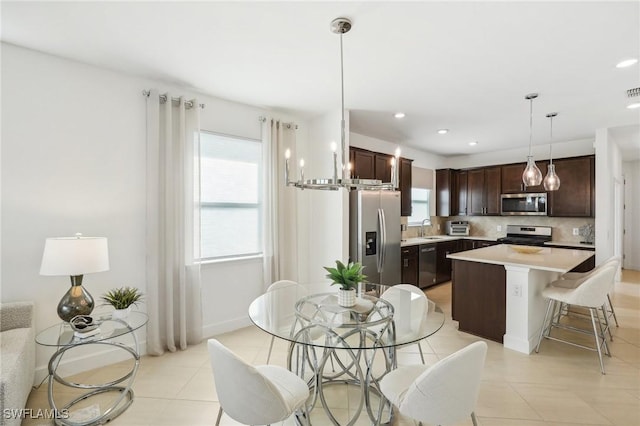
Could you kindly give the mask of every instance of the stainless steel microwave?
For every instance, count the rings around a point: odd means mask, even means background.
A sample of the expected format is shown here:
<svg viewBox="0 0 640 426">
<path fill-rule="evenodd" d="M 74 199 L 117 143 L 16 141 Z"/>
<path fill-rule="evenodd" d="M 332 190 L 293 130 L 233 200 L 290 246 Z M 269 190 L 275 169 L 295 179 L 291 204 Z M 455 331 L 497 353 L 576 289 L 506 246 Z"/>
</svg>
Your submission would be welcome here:
<svg viewBox="0 0 640 426">
<path fill-rule="evenodd" d="M 501 215 L 534 215 L 543 216 L 547 215 L 547 193 L 518 193 L 516 194 L 501 194 Z"/>
</svg>

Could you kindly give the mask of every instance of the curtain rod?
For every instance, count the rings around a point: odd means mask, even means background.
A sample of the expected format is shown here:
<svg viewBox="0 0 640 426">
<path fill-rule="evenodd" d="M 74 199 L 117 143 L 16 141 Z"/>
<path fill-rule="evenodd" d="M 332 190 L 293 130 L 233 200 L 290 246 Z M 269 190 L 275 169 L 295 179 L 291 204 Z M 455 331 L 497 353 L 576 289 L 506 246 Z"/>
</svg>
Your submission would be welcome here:
<svg viewBox="0 0 640 426">
<path fill-rule="evenodd" d="M 283 121 L 282 126 L 288 129 L 293 129 L 297 130 L 298 129 L 298 125 L 297 124 L 293 122 L 289 123 L 284 123 Z M 258 119 L 259 122 L 264 123 L 267 121 L 267 118 L 263 116 L 259 116 Z M 276 120 L 275 121 L 279 122 L 279 120 Z M 271 120 L 273 121 L 275 120 L 274 119 Z"/>
<path fill-rule="evenodd" d="M 167 101 L 167 95 L 165 94 L 161 94 L 159 95 L 160 103 L 166 103 Z M 193 101 L 185 101 L 185 105 L 188 109 L 193 107 L 194 105 Z M 143 90 L 142 92 L 143 96 L 149 97 L 150 95 L 150 90 Z M 171 98 L 172 102 L 179 103 L 180 99 L 180 98 L 173 97 Z M 204 109 L 205 108 L 205 104 L 198 104 L 199 107 Z"/>
</svg>

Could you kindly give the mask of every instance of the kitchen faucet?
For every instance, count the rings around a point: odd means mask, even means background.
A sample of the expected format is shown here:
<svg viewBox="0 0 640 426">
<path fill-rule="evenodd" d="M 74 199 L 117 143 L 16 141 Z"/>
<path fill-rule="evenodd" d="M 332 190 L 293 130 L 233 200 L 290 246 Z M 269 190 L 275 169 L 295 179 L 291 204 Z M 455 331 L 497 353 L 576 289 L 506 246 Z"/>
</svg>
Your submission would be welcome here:
<svg viewBox="0 0 640 426">
<path fill-rule="evenodd" d="M 420 231 L 421 237 L 424 237 L 425 235 L 425 229 L 424 231 L 425 222 L 429 221 L 430 219 L 425 218 L 422 222 L 421 227 L 421 233 Z"/>
</svg>

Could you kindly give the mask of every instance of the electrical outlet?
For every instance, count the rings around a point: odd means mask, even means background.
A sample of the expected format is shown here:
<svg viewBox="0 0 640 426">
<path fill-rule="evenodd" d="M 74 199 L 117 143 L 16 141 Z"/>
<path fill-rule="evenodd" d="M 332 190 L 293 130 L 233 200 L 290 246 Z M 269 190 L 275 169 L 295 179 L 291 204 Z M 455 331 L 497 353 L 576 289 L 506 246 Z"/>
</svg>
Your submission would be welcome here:
<svg viewBox="0 0 640 426">
<path fill-rule="evenodd" d="M 501 232 L 502 231 L 502 227 L 501 225 L 497 225 L 497 232 Z"/>
<path fill-rule="evenodd" d="M 513 295 L 516 297 L 522 297 L 522 289 L 521 285 L 516 285 L 514 286 Z"/>
<path fill-rule="evenodd" d="M 579 228 L 573 228 L 573 234 L 574 236 L 578 236 L 579 234 Z"/>
<path fill-rule="evenodd" d="M 440 231 L 440 224 L 437 224 L 437 230 Z"/>
</svg>

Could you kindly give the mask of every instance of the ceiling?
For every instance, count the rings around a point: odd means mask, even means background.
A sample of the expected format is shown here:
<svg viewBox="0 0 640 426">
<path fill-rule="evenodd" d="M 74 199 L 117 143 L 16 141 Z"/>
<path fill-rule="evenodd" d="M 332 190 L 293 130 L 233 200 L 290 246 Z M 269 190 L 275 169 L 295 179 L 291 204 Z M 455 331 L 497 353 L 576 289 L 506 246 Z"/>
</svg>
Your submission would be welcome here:
<svg viewBox="0 0 640 426">
<path fill-rule="evenodd" d="M 640 87 L 640 65 L 619 69 L 614 66 L 623 59 L 640 57 L 640 2 L 568 2 L 241 2 L 1 2 L 1 39 L 6 42 L 71 59 L 192 88 L 224 99 L 298 113 L 307 118 L 340 108 L 339 37 L 328 30 L 331 20 L 342 15 L 353 20 L 353 30 L 344 36 L 345 107 L 351 111 L 351 131 L 446 156 L 527 147 L 529 140 L 529 103 L 523 96 L 534 91 L 540 95 L 534 102 L 533 145 L 549 143 L 549 112 L 558 111 L 554 124 L 553 141 L 593 139 L 597 128 L 610 128 L 626 154 L 640 156 L 639 109 L 630 110 L 626 89 Z M 407 114 L 402 120 L 392 117 L 397 110 Z M 436 134 L 439 128 L 451 129 L 447 135 Z"/>
</svg>

